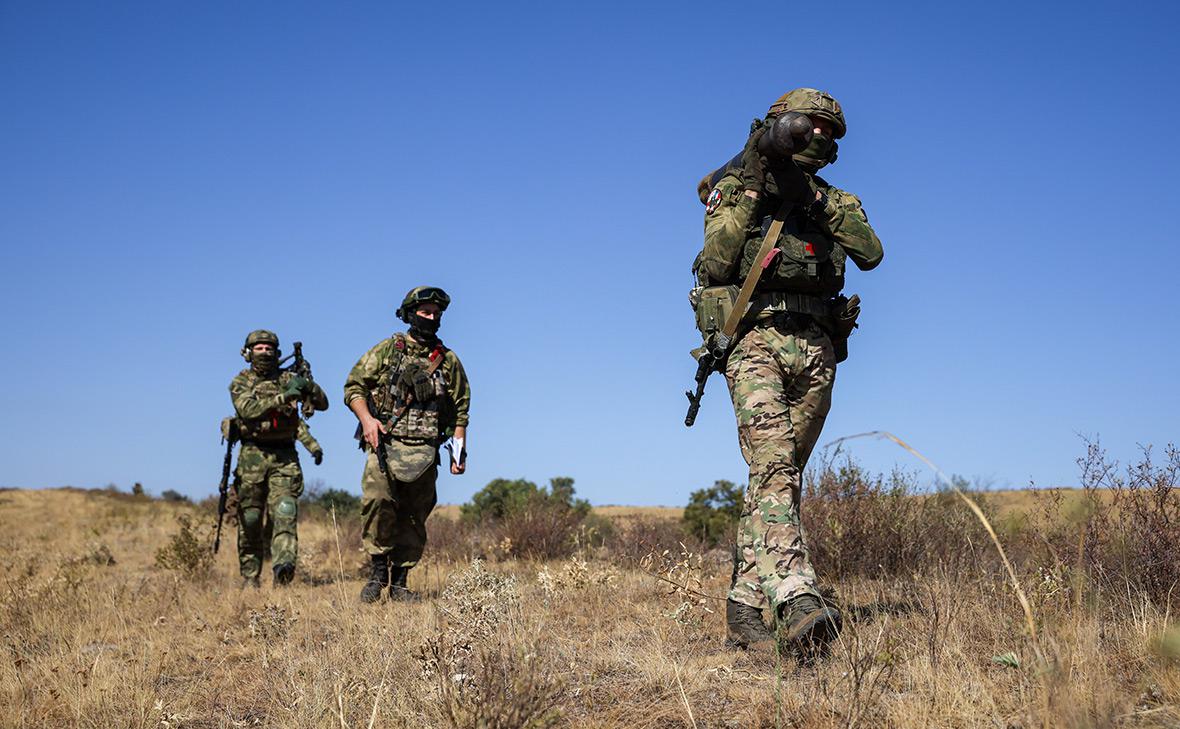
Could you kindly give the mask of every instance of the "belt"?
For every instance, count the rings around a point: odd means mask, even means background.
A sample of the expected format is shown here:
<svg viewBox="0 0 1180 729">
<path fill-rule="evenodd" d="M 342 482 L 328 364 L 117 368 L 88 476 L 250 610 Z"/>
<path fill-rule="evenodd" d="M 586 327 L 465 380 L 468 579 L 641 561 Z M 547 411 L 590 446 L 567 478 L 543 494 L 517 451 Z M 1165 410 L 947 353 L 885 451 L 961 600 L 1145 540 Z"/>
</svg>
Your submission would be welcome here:
<svg viewBox="0 0 1180 729">
<path fill-rule="evenodd" d="M 240 442 L 244 445 L 250 445 L 265 450 L 278 450 L 293 449 L 295 445 L 294 437 L 290 440 L 262 441 L 251 439 L 242 439 Z"/>
<path fill-rule="evenodd" d="M 816 317 L 825 317 L 830 315 L 830 307 L 827 299 L 814 295 L 773 291 L 759 294 L 753 298 L 748 315 L 757 317 L 764 313 L 787 312 L 807 314 Z"/>
</svg>

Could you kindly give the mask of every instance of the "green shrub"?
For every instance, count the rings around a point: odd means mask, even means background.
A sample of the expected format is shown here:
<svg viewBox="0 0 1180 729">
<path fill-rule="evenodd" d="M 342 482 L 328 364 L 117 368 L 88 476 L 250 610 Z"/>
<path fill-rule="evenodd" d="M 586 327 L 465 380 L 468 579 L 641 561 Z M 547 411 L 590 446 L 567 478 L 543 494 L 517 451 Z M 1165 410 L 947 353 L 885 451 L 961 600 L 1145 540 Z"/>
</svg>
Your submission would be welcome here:
<svg viewBox="0 0 1180 729">
<path fill-rule="evenodd" d="M 306 498 L 306 503 L 323 508 L 325 512 L 329 513 L 334 509 L 338 515 L 359 513 L 361 508 L 361 498 L 347 491 L 340 489 L 331 488 L 310 494 Z"/>
<path fill-rule="evenodd" d="M 743 505 L 743 491 L 741 487 L 727 480 L 717 480 L 711 488 L 697 490 L 691 494 L 689 503 L 685 509 L 682 519 L 685 531 L 707 547 L 711 547 L 734 542 L 737 524 Z"/>
<path fill-rule="evenodd" d="M 582 519 L 590 513 L 590 504 L 585 499 L 574 499 L 574 479 L 567 477 L 553 477 L 548 488 L 539 488 L 535 483 L 522 479 L 494 479 L 472 497 L 472 501 L 461 506 L 461 517 L 468 522 L 479 522 L 487 520 L 504 520 L 530 511 L 545 510 L 571 510 Z"/>
<path fill-rule="evenodd" d="M 191 498 L 172 489 L 169 489 L 162 492 L 160 498 L 164 501 L 182 503 L 191 503 Z"/>
<path fill-rule="evenodd" d="M 156 563 L 159 567 L 177 572 L 190 579 L 202 579 L 208 576 L 214 561 L 211 534 L 207 531 L 203 537 L 194 527 L 191 517 L 185 513 L 177 516 L 179 530 L 171 536 L 167 544 L 160 548 L 156 554 Z"/>
</svg>

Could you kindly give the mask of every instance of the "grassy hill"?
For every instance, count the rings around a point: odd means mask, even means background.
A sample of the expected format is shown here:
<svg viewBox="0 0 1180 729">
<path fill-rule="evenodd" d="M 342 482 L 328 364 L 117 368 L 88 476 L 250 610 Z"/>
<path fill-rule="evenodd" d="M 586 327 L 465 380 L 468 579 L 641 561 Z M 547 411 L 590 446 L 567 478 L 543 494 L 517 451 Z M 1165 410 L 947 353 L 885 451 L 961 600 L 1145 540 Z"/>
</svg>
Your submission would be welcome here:
<svg viewBox="0 0 1180 729">
<path fill-rule="evenodd" d="M 158 567 L 157 552 L 184 557 L 179 517 L 190 518 L 203 555 L 213 515 L 197 507 L 96 491 L 0 491 L 0 629 L 7 651 L 0 672 L 0 726 L 280 727 L 565 726 L 590 727 L 725 727 L 1180 726 L 1180 643 L 1168 605 L 1084 571 L 1009 539 L 1036 628 L 1035 637 L 993 548 L 954 499 L 922 515 L 929 553 L 900 567 L 866 564 L 864 555 L 880 547 L 853 535 L 844 556 L 822 556 L 848 620 L 829 659 L 809 668 L 769 651 L 735 652 L 724 647 L 724 597 L 730 574 L 725 550 L 639 554 L 643 550 L 588 544 L 560 560 L 499 558 L 492 548 L 474 565 L 441 536 L 458 529 L 448 508 L 431 520 L 436 542 L 409 582 L 425 599 L 416 603 L 359 604 L 359 526 L 354 515 L 332 520 L 310 509 L 301 519 L 299 578 L 288 588 L 239 589 L 232 525 L 217 559 L 192 573 Z M 602 507 L 598 515 L 618 522 L 675 521 L 678 509 Z M 1020 492 L 988 496 L 1006 520 L 1035 512 L 1044 502 Z M 853 501 L 878 532 L 895 526 L 881 517 L 898 504 Z M 851 510 L 838 512 L 845 527 L 856 527 Z M 828 542 L 845 544 L 835 532 L 823 532 Z"/>
</svg>

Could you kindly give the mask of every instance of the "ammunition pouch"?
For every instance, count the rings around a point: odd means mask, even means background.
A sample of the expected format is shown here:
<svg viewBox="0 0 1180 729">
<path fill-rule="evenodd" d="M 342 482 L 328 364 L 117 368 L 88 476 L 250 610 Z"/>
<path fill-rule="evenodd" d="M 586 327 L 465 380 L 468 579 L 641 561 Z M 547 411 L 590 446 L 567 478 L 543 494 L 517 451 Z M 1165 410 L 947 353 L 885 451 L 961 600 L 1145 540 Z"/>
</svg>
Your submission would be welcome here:
<svg viewBox="0 0 1180 729">
<path fill-rule="evenodd" d="M 236 418 L 231 416 L 223 419 L 220 426 L 222 443 L 233 443 L 241 440 L 241 432 L 239 422 Z"/>
<path fill-rule="evenodd" d="M 692 289 L 689 296 L 690 303 L 693 307 L 696 317 L 696 325 L 702 337 L 702 341 L 708 342 L 716 333 L 720 332 L 726 320 L 732 311 L 739 292 L 739 287 L 735 285 L 726 286 L 699 286 Z"/>
</svg>

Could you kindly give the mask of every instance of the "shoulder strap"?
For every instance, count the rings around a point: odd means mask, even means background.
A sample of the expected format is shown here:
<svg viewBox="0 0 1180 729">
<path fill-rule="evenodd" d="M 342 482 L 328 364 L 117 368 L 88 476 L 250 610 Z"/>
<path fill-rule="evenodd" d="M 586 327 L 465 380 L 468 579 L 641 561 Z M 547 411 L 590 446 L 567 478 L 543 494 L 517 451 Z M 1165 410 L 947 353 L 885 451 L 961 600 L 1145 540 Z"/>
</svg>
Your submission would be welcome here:
<svg viewBox="0 0 1180 729">
<path fill-rule="evenodd" d="M 778 251 L 775 247 L 779 239 L 786 216 L 792 207 L 790 203 L 784 201 L 775 214 L 752 266 L 747 274 L 734 305 L 719 334 L 717 343 L 720 348 L 728 350 L 740 322 L 745 315 L 750 300 L 763 272 L 768 268 Z"/>
</svg>

